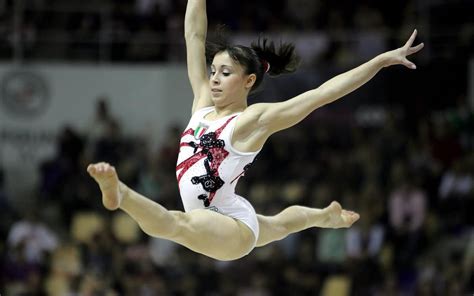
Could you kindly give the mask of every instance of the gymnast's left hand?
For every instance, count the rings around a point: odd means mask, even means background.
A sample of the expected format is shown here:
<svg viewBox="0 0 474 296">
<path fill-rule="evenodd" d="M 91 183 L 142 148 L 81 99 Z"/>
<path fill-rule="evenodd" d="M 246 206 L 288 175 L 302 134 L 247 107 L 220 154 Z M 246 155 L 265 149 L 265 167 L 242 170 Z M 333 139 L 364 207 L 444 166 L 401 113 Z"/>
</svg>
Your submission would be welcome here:
<svg viewBox="0 0 474 296">
<path fill-rule="evenodd" d="M 424 43 L 421 43 L 415 46 L 412 46 L 415 39 L 417 35 L 417 31 L 416 28 L 404 46 L 394 50 L 386 52 L 380 55 L 383 57 L 383 63 L 385 67 L 396 65 L 400 64 L 405 66 L 410 69 L 416 69 L 416 65 L 414 63 L 407 59 L 407 56 L 411 55 L 418 52 L 424 47 Z"/>
</svg>

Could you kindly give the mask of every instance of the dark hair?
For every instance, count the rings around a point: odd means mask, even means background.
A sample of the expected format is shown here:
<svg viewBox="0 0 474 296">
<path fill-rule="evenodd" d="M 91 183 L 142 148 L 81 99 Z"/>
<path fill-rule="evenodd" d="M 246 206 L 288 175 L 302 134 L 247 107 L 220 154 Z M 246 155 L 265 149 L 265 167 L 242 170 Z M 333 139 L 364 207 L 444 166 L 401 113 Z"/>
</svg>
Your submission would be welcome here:
<svg viewBox="0 0 474 296">
<path fill-rule="evenodd" d="M 244 67 L 245 74 L 256 74 L 256 80 L 251 91 L 256 90 L 260 85 L 264 76 L 266 68 L 269 64 L 270 69 L 267 73 L 271 76 L 276 76 L 282 74 L 291 73 L 295 71 L 299 65 L 299 59 L 295 53 L 295 48 L 294 44 L 280 42 L 277 49 L 275 43 L 266 38 L 259 38 L 258 41 L 252 43 L 250 47 L 239 45 L 231 45 L 227 40 L 223 32 L 219 32 L 211 41 L 207 41 L 206 46 L 206 55 L 207 63 L 211 64 L 215 55 L 222 52 L 227 52 L 232 59 Z"/>
</svg>

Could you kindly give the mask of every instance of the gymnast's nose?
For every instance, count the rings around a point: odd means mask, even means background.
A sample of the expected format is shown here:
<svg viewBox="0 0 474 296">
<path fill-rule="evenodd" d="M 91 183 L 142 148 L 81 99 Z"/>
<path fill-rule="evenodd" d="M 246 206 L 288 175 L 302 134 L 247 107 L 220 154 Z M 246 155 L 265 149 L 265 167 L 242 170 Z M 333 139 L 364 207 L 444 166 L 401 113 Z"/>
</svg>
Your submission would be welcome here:
<svg viewBox="0 0 474 296">
<path fill-rule="evenodd" d="M 215 74 L 211 76 L 211 79 L 212 85 L 219 85 L 220 83 L 220 79 L 219 81 L 218 75 L 216 72 Z"/>
</svg>

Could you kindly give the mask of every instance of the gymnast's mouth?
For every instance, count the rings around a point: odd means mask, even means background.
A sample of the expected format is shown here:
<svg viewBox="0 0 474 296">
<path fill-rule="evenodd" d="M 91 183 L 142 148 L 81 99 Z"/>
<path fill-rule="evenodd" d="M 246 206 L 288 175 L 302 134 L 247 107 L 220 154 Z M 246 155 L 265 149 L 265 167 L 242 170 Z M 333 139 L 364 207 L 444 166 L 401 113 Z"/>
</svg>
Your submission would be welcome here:
<svg viewBox="0 0 474 296">
<path fill-rule="evenodd" d="M 214 88 L 212 88 L 211 91 L 214 92 L 222 92 L 222 90 Z"/>
</svg>

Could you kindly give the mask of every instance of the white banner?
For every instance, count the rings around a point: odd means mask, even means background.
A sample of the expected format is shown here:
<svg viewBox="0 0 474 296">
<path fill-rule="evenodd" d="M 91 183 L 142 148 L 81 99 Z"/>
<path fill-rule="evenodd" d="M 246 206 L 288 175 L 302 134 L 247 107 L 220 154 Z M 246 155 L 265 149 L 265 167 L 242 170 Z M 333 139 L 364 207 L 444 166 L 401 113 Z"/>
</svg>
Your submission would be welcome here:
<svg viewBox="0 0 474 296">
<path fill-rule="evenodd" d="M 94 117 L 97 98 L 103 96 L 108 98 L 111 114 L 118 119 L 125 133 L 143 135 L 149 137 L 152 144 L 157 146 L 168 125 L 178 123 L 184 127 L 191 113 L 192 95 L 185 67 L 180 65 L 142 67 L 138 66 L 82 65 L 63 65 L 39 64 L 17 67 L 11 64 L 1 64 L 0 69 L 0 164 L 6 171 L 6 187 L 8 195 L 15 200 L 29 194 L 37 180 L 37 167 L 40 162 L 54 154 L 56 135 L 65 125 L 70 125 L 82 133 Z"/>
</svg>

